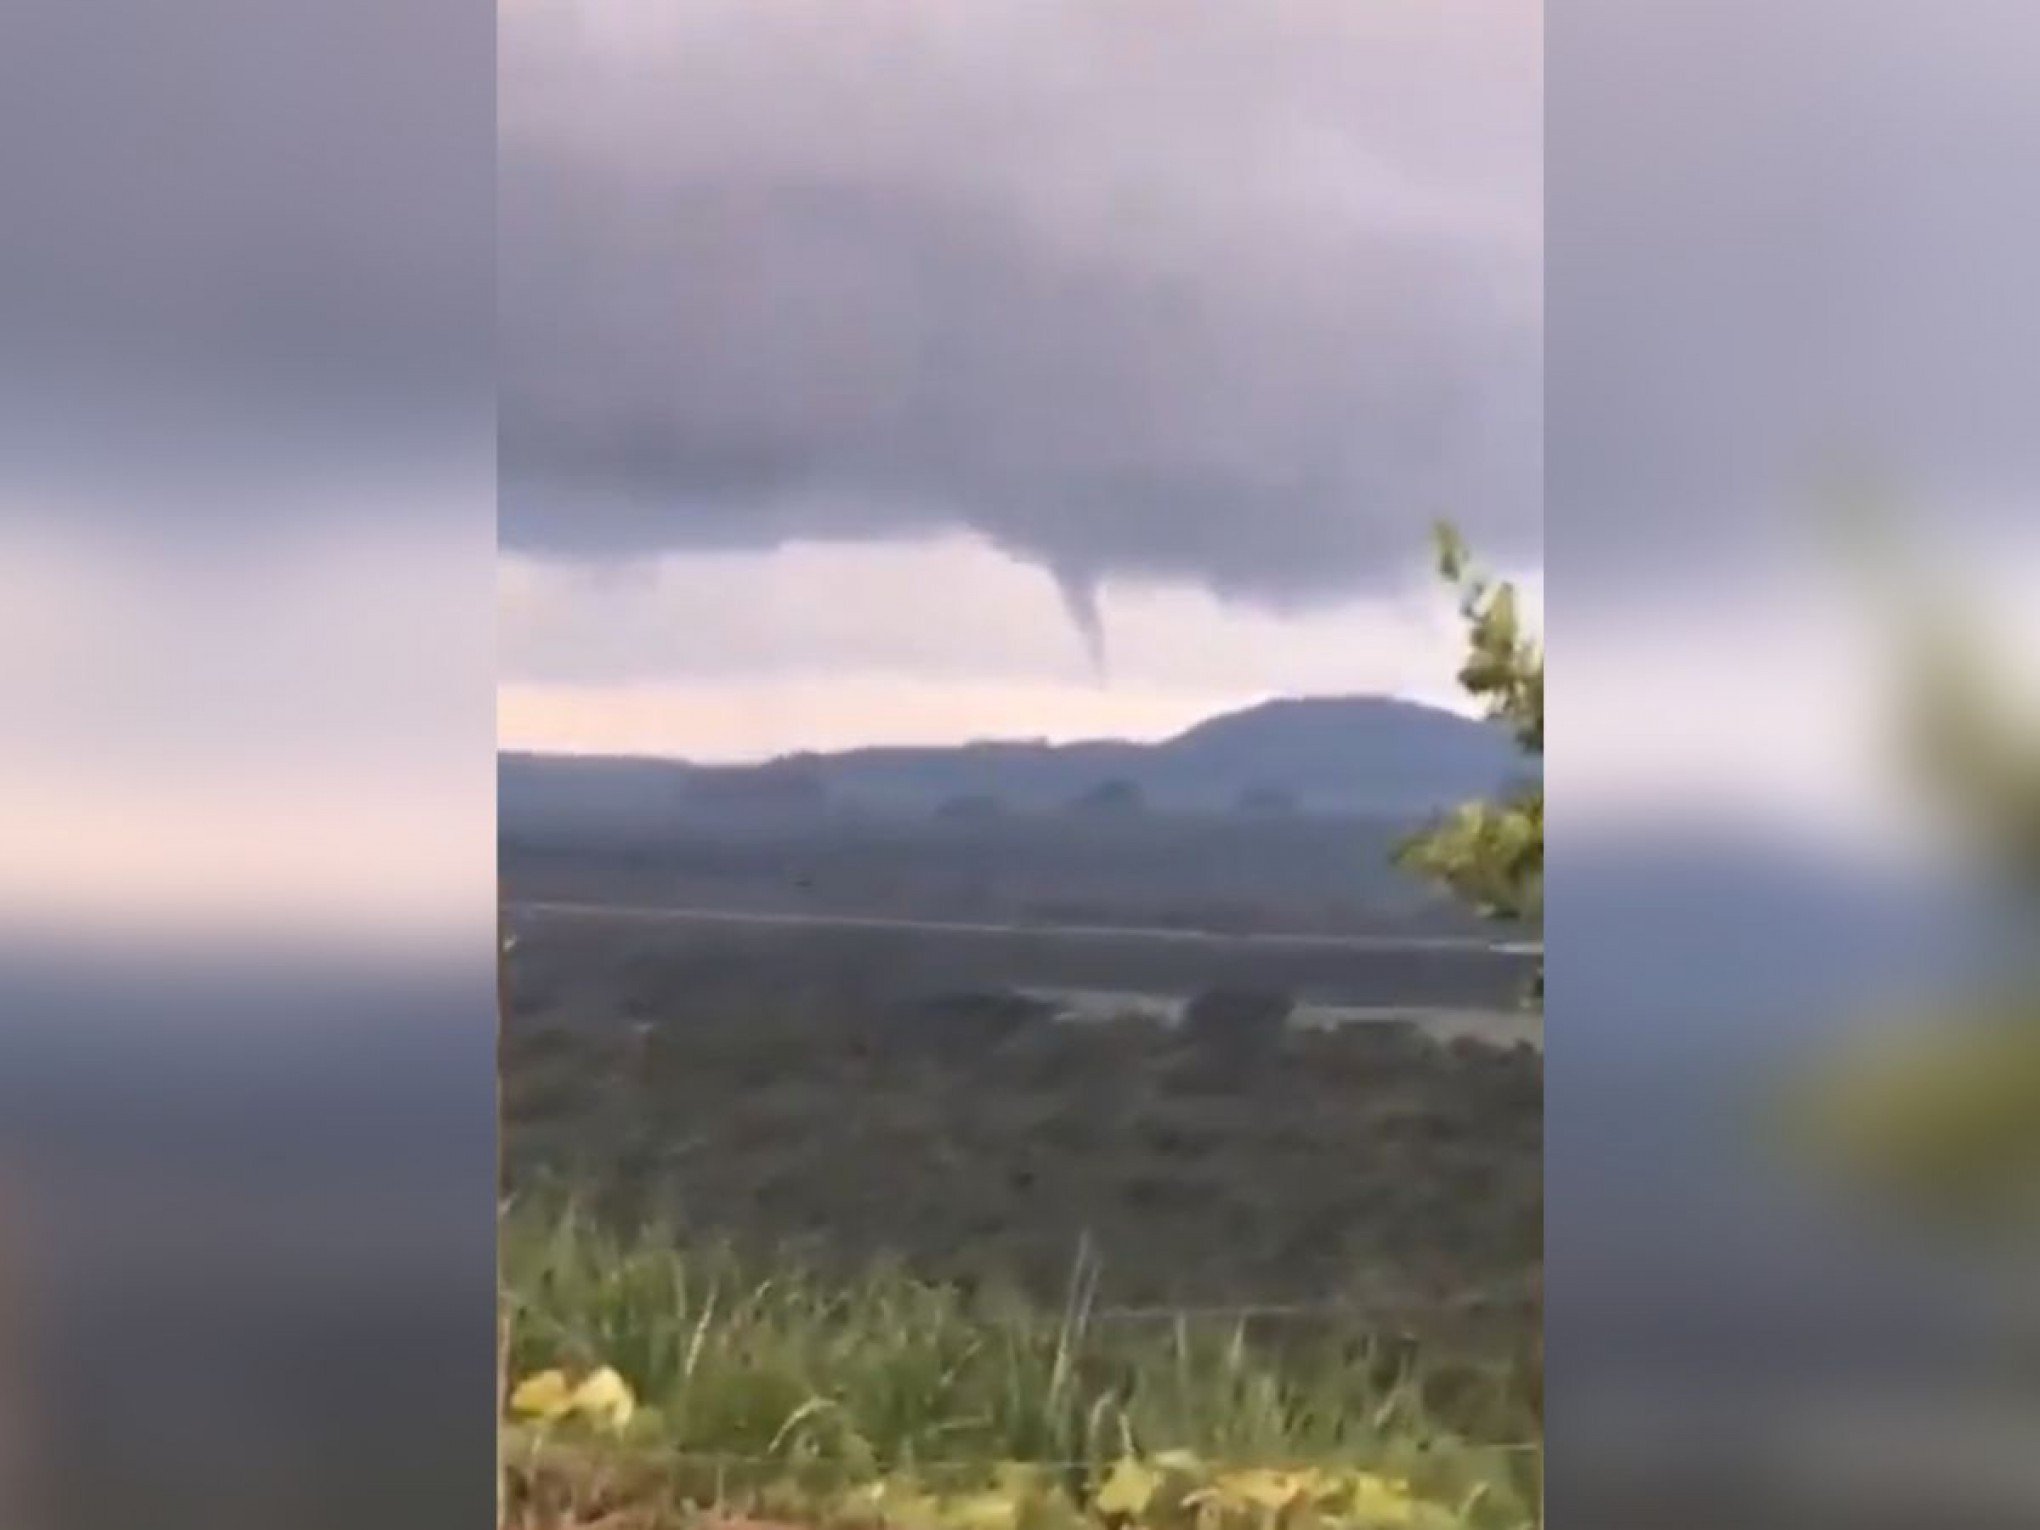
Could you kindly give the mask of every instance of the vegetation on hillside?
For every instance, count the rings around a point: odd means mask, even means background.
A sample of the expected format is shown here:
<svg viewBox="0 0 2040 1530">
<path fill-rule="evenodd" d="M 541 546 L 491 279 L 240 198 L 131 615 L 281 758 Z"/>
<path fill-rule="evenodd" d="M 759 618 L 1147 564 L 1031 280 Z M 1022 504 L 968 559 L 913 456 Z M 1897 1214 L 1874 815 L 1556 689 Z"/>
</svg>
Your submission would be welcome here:
<svg viewBox="0 0 2040 1530">
<path fill-rule="evenodd" d="M 1533 1023 L 1493 1027 L 1498 1046 L 1408 1021 L 1283 1028 L 1290 1006 L 1277 984 L 1208 988 L 1174 1024 L 1149 1013 L 1062 1023 L 1052 1002 L 958 988 L 931 1000 L 897 1002 L 870 988 L 913 981 L 889 946 L 797 962 L 783 939 L 719 937 L 690 946 L 671 936 L 573 927 L 537 930 L 523 946 L 504 1058 L 505 1159 L 513 1189 L 566 1179 L 622 1226 L 648 1215 L 683 1214 L 692 1232 L 737 1238 L 761 1254 L 796 1239 L 812 1258 L 844 1271 L 889 1254 L 929 1279 L 1012 1279 L 1052 1303 L 1081 1238 L 1099 1254 L 1108 1299 L 1146 1304 L 1353 1301 L 1438 1309 L 1456 1331 L 1516 1327 L 1541 1247 L 1542 1073 L 1534 1047 L 1512 1045 Z M 1497 969 L 1486 1002 L 1505 1003 L 1525 964 Z"/>
</svg>

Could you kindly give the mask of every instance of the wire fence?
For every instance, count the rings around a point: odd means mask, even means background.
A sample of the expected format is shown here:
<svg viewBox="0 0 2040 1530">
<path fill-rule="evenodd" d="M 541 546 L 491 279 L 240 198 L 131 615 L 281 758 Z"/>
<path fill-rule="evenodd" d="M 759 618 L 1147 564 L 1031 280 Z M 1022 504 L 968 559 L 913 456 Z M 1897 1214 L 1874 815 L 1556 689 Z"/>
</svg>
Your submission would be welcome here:
<svg viewBox="0 0 2040 1530">
<path fill-rule="evenodd" d="M 833 1458 L 789 1453 L 776 1454 L 744 1453 L 666 1448 L 654 1452 L 655 1460 L 669 1465 L 714 1470 L 784 1471 L 789 1466 L 807 1465 L 820 1469 L 846 1464 Z M 993 1463 L 981 1458 L 917 1458 L 901 1463 L 901 1470 L 938 1477 L 947 1475 L 974 1480 L 982 1479 L 990 1469 L 1003 1465 L 1015 1465 L 1046 1473 L 1079 1473 L 1096 1471 L 1102 1465 L 1099 1458 L 1030 1458 L 1009 1463 Z M 1499 1442 L 1461 1442 L 1456 1448 L 1467 1452 L 1507 1457 L 1540 1455 L 1545 1447 L 1541 1439 Z M 517 1464 L 513 1451 L 510 1464 Z"/>
<path fill-rule="evenodd" d="M 1168 1322 L 1233 1322 L 1268 1320 L 1336 1322 L 1361 1327 L 1387 1328 L 1418 1320 L 1516 1312 L 1534 1305 L 1533 1299 L 1527 1296 L 1512 1299 L 1407 1301 L 1393 1303 L 1353 1302 L 1256 1302 L 1184 1305 L 1155 1304 L 1103 1305 L 1087 1309 L 1087 1322 L 1163 1323 Z"/>
</svg>

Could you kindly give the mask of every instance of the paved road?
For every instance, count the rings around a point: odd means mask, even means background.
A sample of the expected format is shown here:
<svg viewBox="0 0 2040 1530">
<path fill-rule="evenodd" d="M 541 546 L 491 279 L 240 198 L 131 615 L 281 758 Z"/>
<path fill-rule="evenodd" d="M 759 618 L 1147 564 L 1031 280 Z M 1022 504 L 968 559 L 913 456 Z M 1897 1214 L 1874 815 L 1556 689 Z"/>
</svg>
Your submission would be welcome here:
<svg viewBox="0 0 2040 1530">
<path fill-rule="evenodd" d="M 1271 933 L 1222 933 L 1177 929 L 1105 926 L 1064 926 L 923 920 L 914 918 L 804 912 L 739 911 L 689 907 L 629 905 L 617 903 L 516 900 L 503 905 L 512 922 L 551 919 L 613 920 L 763 927 L 858 929 L 952 935 L 1025 936 L 1075 940 L 1141 940 L 1205 946 L 1244 946 L 1317 950 L 1434 951 L 1518 957 L 1541 953 L 1542 942 L 1498 942 L 1477 937 Z"/>
</svg>

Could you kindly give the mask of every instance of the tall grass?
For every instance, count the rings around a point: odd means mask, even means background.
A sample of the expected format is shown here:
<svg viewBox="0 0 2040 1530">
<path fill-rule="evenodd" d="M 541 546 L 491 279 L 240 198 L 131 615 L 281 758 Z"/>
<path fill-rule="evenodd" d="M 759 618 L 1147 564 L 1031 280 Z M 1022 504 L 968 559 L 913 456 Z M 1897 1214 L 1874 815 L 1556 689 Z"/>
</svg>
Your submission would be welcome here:
<svg viewBox="0 0 2040 1530">
<path fill-rule="evenodd" d="M 669 1227 L 621 1236 L 575 1206 L 532 1202 L 507 1211 L 500 1241 L 511 1372 L 610 1365 L 630 1381 L 644 1409 L 633 1447 L 724 1493 L 732 1482 L 766 1482 L 791 1468 L 856 1481 L 907 1471 L 922 1477 L 992 1471 L 1002 1463 L 1048 1463 L 1080 1480 L 1127 1456 L 1182 1450 L 1231 1465 L 1333 1463 L 1423 1479 L 1456 1502 L 1478 1489 L 1497 1512 L 1481 1523 L 1527 1524 L 1536 1422 L 1521 1390 L 1505 1375 L 1458 1374 L 1449 1387 L 1372 1334 L 1323 1326 L 1306 1334 L 1261 1334 L 1250 1320 L 1115 1314 L 1097 1307 L 1095 1262 L 1079 1252 L 1063 1303 L 1049 1308 L 1007 1294 L 965 1293 L 881 1264 L 850 1280 L 826 1278 L 791 1260 L 760 1266 L 723 1244 L 691 1242 Z"/>
</svg>

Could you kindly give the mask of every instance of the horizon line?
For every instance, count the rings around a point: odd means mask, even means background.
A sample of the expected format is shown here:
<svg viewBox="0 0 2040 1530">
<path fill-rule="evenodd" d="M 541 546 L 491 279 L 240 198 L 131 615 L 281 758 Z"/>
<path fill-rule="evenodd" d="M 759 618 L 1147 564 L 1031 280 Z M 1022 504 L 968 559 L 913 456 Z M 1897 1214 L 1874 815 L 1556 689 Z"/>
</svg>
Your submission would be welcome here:
<svg viewBox="0 0 2040 1530">
<path fill-rule="evenodd" d="M 1216 711 L 1172 732 L 1146 739 L 1124 735 L 1086 735 L 1057 739 L 1049 736 L 981 735 L 950 742 L 871 742 L 839 748 L 798 749 L 732 759 L 709 759 L 685 754 L 551 746 L 540 748 L 511 746 L 498 739 L 495 750 L 498 760 L 505 756 L 562 760 L 639 762 L 713 769 L 751 769 L 804 760 L 835 759 L 868 752 L 939 752 L 991 748 L 1034 748 L 1054 750 L 1104 746 L 1163 748 L 1210 724 L 1285 703 L 1336 702 L 1375 702 L 1477 722 L 1485 721 L 1479 715 L 1425 699 L 1381 691 L 1273 693 L 1243 705 Z"/>
</svg>

